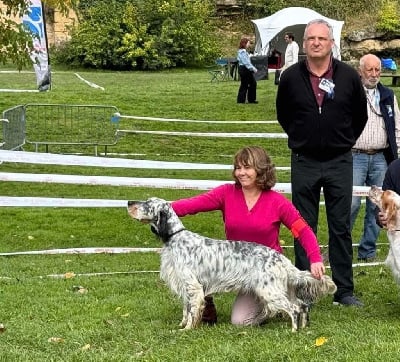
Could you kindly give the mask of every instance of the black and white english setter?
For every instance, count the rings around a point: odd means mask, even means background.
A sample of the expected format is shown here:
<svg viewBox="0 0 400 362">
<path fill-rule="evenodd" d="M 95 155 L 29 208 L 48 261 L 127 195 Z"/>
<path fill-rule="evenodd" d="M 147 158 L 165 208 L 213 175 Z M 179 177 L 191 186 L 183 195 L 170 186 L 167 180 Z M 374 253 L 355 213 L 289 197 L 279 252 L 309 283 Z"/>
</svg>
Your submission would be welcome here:
<svg viewBox="0 0 400 362">
<path fill-rule="evenodd" d="M 292 330 L 295 331 L 306 326 L 308 322 L 308 305 L 315 302 L 321 297 L 336 292 L 336 286 L 329 276 L 325 276 L 319 280 L 313 278 L 309 271 L 300 271 L 291 263 L 289 259 L 273 249 L 254 243 L 211 239 L 185 229 L 182 223 L 167 201 L 157 198 L 151 198 L 146 201 L 128 201 L 128 212 L 131 217 L 142 222 L 150 223 L 153 232 L 161 238 L 164 244 L 162 249 L 160 275 L 174 293 L 178 295 L 183 301 L 183 318 L 180 324 L 181 329 L 190 329 L 195 327 L 200 323 L 205 303 L 205 296 L 220 292 L 231 292 L 252 293 L 258 297 L 264 308 L 260 316 L 260 323 L 268 317 L 272 317 L 279 312 L 284 312 L 290 316 L 292 323 Z"/>
<path fill-rule="evenodd" d="M 391 270 L 397 284 L 400 285 L 400 196 L 395 192 L 391 190 L 382 191 L 378 186 L 372 186 L 369 192 L 369 198 L 380 210 L 386 214 L 387 220 L 387 235 L 389 243 L 389 251 L 385 263 Z"/>
</svg>

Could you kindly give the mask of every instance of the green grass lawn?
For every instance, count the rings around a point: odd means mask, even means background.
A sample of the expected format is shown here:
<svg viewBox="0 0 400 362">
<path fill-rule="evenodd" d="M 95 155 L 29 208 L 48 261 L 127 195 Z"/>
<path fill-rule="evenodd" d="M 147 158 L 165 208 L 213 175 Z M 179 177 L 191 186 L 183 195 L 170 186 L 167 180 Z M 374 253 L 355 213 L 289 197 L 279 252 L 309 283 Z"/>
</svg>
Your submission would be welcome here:
<svg viewBox="0 0 400 362">
<path fill-rule="evenodd" d="M 400 352 L 399 337 L 400 306 L 399 291 L 388 269 L 382 266 L 354 268 L 356 292 L 367 306 L 361 309 L 334 307 L 330 297 L 312 307 L 310 328 L 292 334 L 289 319 L 273 319 L 263 326 L 254 328 L 240 328 L 230 325 L 230 309 L 234 296 L 230 294 L 216 296 L 219 322 L 215 327 L 202 326 L 196 330 L 185 332 L 177 331 L 181 315 L 181 304 L 158 278 L 159 254 L 149 253 L 116 254 L 34 255 L 0 256 L 0 322 L 6 329 L 0 335 L 0 361 L 301 361 L 397 361 Z M 116 106 L 122 115 L 225 121 L 256 121 L 275 120 L 275 102 L 276 88 L 272 78 L 258 83 L 258 104 L 235 104 L 239 82 L 211 83 L 207 70 L 180 70 L 161 72 L 99 72 L 77 71 L 84 78 L 101 86 L 104 90 L 92 88 L 77 78 L 72 71 L 56 71 L 53 75 L 53 90 L 45 93 L 24 93 L 2 92 L 0 96 L 0 111 L 28 103 L 60 103 Z M 100 247 L 161 247 L 147 226 L 131 220 L 124 208 L 74 208 L 2 207 L 0 211 L 0 253 L 63 248 Z M 234 152 L 244 145 L 255 144 L 265 147 L 277 166 L 288 166 L 290 162 L 286 140 L 205 138 L 138 135 L 126 135 L 109 149 L 109 157 L 171 161 L 231 164 Z M 15 182 L 0 182 L 0 196 L 31 196 L 122 200 L 141 199 L 156 196 L 171 200 L 196 194 L 200 191 L 186 190 Z M 42 173 L 219 180 L 231 180 L 230 171 L 140 169 L 39 165 L 3 162 L 0 166 L 0 172 Z M 283 132 L 277 124 L 189 124 L 142 121 L 122 118 L 120 127 L 143 130 L 214 132 Z M 211 237 L 223 238 L 223 226 L 219 213 L 215 212 L 183 218 L 186 228 Z M 0 88 L 35 89 L 35 80 L 33 74 L 0 73 Z M 51 146 L 50 152 L 93 154 L 93 147 Z M 318 237 L 322 245 L 327 245 L 327 232 L 324 209 L 322 205 Z M 378 259 L 383 261 L 387 253 L 386 235 L 382 232 L 379 239 Z M 283 228 L 280 236 L 287 244 L 286 255 L 293 259 L 291 234 Z M 358 243 L 362 225 L 362 210 L 353 234 L 354 243 Z M 278 171 L 278 182 L 289 182 L 290 172 Z M 322 337 L 327 339 L 321 346 L 316 346 L 316 340 Z M 33 145 L 26 145 L 25 150 L 33 150 Z"/>
</svg>

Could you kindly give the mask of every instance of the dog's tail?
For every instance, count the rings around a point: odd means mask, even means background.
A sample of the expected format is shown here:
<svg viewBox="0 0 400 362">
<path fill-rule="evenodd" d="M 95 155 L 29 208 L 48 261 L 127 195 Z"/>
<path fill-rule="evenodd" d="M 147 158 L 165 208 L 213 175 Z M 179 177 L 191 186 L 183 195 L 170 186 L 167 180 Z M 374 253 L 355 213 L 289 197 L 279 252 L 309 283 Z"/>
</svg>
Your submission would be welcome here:
<svg viewBox="0 0 400 362">
<path fill-rule="evenodd" d="M 297 272 L 290 274 L 288 282 L 291 287 L 289 290 L 293 290 L 297 298 L 298 298 L 309 304 L 315 302 L 322 297 L 327 295 L 331 295 L 335 293 L 337 289 L 336 285 L 333 281 L 329 276 L 325 275 L 320 279 L 314 278 L 309 271 L 300 271 L 296 268 Z"/>
</svg>

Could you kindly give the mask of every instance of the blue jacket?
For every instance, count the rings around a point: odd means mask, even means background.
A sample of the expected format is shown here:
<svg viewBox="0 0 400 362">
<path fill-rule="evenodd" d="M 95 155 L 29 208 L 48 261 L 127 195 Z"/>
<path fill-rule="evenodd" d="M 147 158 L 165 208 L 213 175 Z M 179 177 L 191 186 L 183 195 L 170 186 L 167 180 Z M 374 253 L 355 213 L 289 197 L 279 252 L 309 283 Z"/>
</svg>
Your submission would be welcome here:
<svg viewBox="0 0 400 362">
<path fill-rule="evenodd" d="M 379 91 L 380 97 L 380 103 L 379 103 L 382 116 L 383 116 L 387 134 L 389 147 L 385 150 L 384 154 L 388 165 L 394 160 L 398 158 L 398 150 L 396 141 L 395 128 L 394 102 L 394 92 L 389 88 L 379 83 L 377 87 Z"/>
</svg>

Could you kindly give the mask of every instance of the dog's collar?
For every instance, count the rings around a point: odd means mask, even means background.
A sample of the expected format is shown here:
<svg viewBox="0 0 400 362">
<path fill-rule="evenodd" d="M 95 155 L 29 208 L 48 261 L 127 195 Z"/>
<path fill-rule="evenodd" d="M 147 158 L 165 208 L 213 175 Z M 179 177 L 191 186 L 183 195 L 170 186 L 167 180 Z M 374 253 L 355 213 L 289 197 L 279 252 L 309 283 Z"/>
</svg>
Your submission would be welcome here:
<svg viewBox="0 0 400 362">
<path fill-rule="evenodd" d="M 179 229 L 171 234 L 167 235 L 167 240 L 168 240 L 174 236 L 175 235 L 187 229 L 184 228 L 184 227 L 180 229 Z"/>
</svg>

